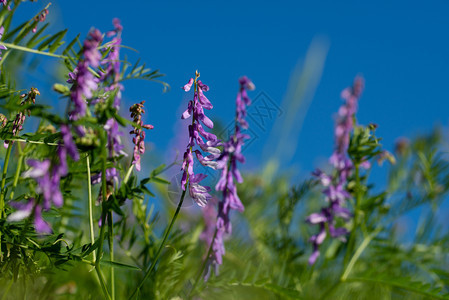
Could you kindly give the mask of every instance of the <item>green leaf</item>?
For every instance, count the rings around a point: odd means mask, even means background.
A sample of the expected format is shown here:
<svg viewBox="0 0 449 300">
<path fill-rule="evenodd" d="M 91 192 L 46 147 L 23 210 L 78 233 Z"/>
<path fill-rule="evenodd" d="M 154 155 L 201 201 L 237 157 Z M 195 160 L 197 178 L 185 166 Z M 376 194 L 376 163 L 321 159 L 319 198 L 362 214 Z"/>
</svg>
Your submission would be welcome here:
<svg viewBox="0 0 449 300">
<path fill-rule="evenodd" d="M 106 260 L 102 260 L 101 259 L 100 264 L 108 266 L 115 268 L 119 268 L 131 270 L 138 271 L 142 271 L 139 267 L 130 265 L 117 262 L 113 261 Z"/>
<path fill-rule="evenodd" d="M 170 181 L 168 181 L 164 179 L 157 177 L 153 177 L 152 176 L 151 181 L 153 181 L 164 184 L 170 184 Z"/>
</svg>

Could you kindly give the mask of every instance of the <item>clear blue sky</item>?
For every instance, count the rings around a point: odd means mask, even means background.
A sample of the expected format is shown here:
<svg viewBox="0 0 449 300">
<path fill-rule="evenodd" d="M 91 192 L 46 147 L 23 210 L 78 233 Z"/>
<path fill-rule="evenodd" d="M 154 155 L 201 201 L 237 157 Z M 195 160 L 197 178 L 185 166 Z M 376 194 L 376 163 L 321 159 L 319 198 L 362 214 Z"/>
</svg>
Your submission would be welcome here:
<svg viewBox="0 0 449 300">
<path fill-rule="evenodd" d="M 186 105 L 186 99 L 180 87 L 191 77 L 196 69 L 200 70 L 203 81 L 211 87 L 208 97 L 216 107 L 210 116 L 227 122 L 233 118 L 238 76 L 246 75 L 252 79 L 259 92 L 264 91 L 272 100 L 280 105 L 285 96 L 289 79 L 298 60 L 304 59 L 309 45 L 315 36 L 323 36 L 329 41 L 329 50 L 321 79 L 299 136 L 299 145 L 291 163 L 300 167 L 300 172 L 307 174 L 332 152 L 333 136 L 333 115 L 341 104 L 340 91 L 351 84 L 355 75 L 362 74 L 366 81 L 366 89 L 360 102 L 359 123 L 373 122 L 379 124 L 378 135 L 384 137 L 384 144 L 390 149 L 398 136 L 411 136 L 416 132 L 430 130 L 436 122 L 447 126 L 449 107 L 449 1 L 351 1 L 89 1 L 53 1 L 49 18 L 56 25 L 70 28 L 69 37 L 79 32 L 84 36 L 93 25 L 104 32 L 110 29 L 113 16 L 120 18 L 124 27 L 123 43 L 140 51 L 139 56 L 152 67 L 157 68 L 167 75 L 165 79 L 173 88 L 164 95 L 160 85 L 140 81 L 127 84 L 124 94 L 128 103 L 147 100 L 148 122 L 156 126 L 148 136 L 157 146 L 157 152 L 162 153 L 170 144 L 182 106 Z M 267 132 L 257 131 L 258 138 L 247 151 L 249 168 L 255 168 L 259 162 L 260 150 L 267 141 Z M 40 1 L 33 3 L 22 4 L 36 11 L 49 1 Z"/>
</svg>

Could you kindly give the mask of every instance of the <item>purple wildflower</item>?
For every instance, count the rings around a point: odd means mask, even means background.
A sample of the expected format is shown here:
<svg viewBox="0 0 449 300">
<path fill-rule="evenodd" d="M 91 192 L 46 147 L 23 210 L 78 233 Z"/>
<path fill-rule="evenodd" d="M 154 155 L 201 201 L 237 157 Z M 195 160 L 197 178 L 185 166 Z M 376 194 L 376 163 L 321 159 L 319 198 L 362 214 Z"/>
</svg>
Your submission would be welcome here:
<svg viewBox="0 0 449 300">
<path fill-rule="evenodd" d="M 26 204 L 20 203 L 11 203 L 11 207 L 12 206 L 18 210 L 8 216 L 7 221 L 14 222 L 20 221 L 33 215 L 34 221 L 34 225 L 37 232 L 42 233 L 51 233 L 52 231 L 50 226 L 42 217 L 42 206 L 38 204 L 34 198 L 30 198 Z"/>
<path fill-rule="evenodd" d="M 73 138 L 71 134 L 70 129 L 67 125 L 61 125 L 61 131 L 63 143 L 65 148 L 66 148 L 67 152 L 72 158 L 72 159 L 76 161 L 79 160 L 79 154 L 76 146 L 73 140 Z"/>
<path fill-rule="evenodd" d="M 4 28 L 2 25 L 0 28 L 0 39 L 1 39 L 4 33 Z M 5 46 L 2 44 L 0 44 L 0 50 L 2 50 L 7 50 L 6 46 Z M 0 60 L 3 58 L 0 56 Z M 0 53 L 1 56 L 1 51 L 0 52 Z"/>
<path fill-rule="evenodd" d="M 113 181 L 118 181 L 118 172 L 116 168 L 110 168 L 106 169 L 106 181 L 112 182 Z M 100 172 L 91 176 L 91 183 L 93 184 L 97 184 L 101 182 L 102 174 L 102 172 Z"/>
<path fill-rule="evenodd" d="M 35 208 L 34 214 L 36 230 L 40 232 L 51 232 L 50 228 L 46 222 L 42 220 L 41 213 L 43 209 L 47 211 L 50 209 L 52 204 L 60 208 L 63 204 L 63 198 L 60 186 L 61 177 L 66 176 L 68 172 L 67 157 L 67 153 L 74 161 L 79 160 L 79 154 L 69 129 L 68 125 L 61 125 L 61 130 L 62 140 L 59 144 L 57 150 L 57 155 L 54 160 L 46 159 L 42 161 L 30 159 L 26 162 L 31 168 L 22 174 L 24 178 L 29 177 L 34 179 L 37 183 L 36 193 L 41 194 L 43 199 L 42 205 L 38 204 L 33 204 Z M 29 205 L 25 208 L 21 208 L 21 213 L 22 215 L 29 210 Z M 16 216 L 20 216 L 18 211 Z"/>
<path fill-rule="evenodd" d="M 29 177 L 34 178 L 38 185 L 36 189 L 36 192 L 43 195 L 43 206 L 45 210 L 49 210 L 51 206 L 51 203 L 58 207 L 62 206 L 62 197 L 59 186 L 60 178 L 59 178 L 61 170 L 57 170 L 57 168 L 51 169 L 51 162 L 48 158 L 42 161 L 32 159 L 28 159 L 27 164 L 32 168 L 22 174 L 23 178 Z"/>
<path fill-rule="evenodd" d="M 86 99 L 92 98 L 92 91 L 97 89 L 97 84 L 98 80 L 94 76 L 89 70 L 89 66 L 94 67 L 98 67 L 101 59 L 101 54 L 98 49 L 97 49 L 102 39 L 101 32 L 95 29 L 90 32 L 88 37 L 84 42 L 83 52 L 84 58 L 80 60 L 73 72 L 69 73 L 69 80 L 66 81 L 73 84 L 70 96 L 74 106 L 73 110 L 69 113 L 72 120 L 77 120 L 86 114 L 87 106 Z"/>
<path fill-rule="evenodd" d="M 134 146 L 133 163 L 136 167 L 139 172 L 141 169 L 141 163 L 140 165 L 141 156 L 145 151 L 145 146 L 144 142 L 145 136 L 145 132 L 141 129 L 137 127 L 133 127 L 135 128 L 129 133 L 136 135 L 133 139 Z M 148 129 L 153 129 L 154 125 L 144 124 L 143 125 L 142 116 L 145 112 L 143 106 L 146 101 L 141 102 L 133 105 L 129 109 L 131 113 L 131 118 L 133 118 L 133 122 L 136 123 L 143 128 Z"/>
<path fill-rule="evenodd" d="M 237 167 L 237 162 L 244 163 L 245 159 L 241 151 L 245 140 L 249 137 L 240 131 L 248 128 L 248 124 L 245 119 L 247 113 L 246 108 L 251 102 L 247 94 L 247 90 L 254 90 L 256 86 L 245 76 L 239 79 L 240 89 L 237 95 L 236 102 L 236 118 L 234 135 L 230 137 L 228 141 L 224 143 L 222 153 L 217 160 L 218 168 L 222 170 L 220 179 L 215 188 L 218 191 L 222 191 L 222 198 L 218 205 L 218 212 L 215 237 L 213 238 L 212 247 L 213 251 L 210 258 L 209 267 L 214 265 L 216 275 L 218 272 L 218 266 L 222 264 L 222 257 L 225 253 L 224 241 L 223 240 L 225 234 L 230 234 L 232 230 L 230 219 L 230 211 L 235 210 L 243 212 L 244 208 L 237 193 L 237 189 L 235 181 L 242 183 L 243 179 Z M 210 273 L 210 269 L 205 278 L 206 281 Z"/>
<path fill-rule="evenodd" d="M 208 86 L 204 84 L 198 79 L 200 75 L 197 70 L 195 79 L 191 78 L 183 88 L 187 93 L 194 84 L 194 95 L 193 100 L 190 100 L 186 111 L 182 114 L 181 119 L 186 119 L 192 116 L 192 123 L 189 127 L 189 142 L 185 153 L 181 170 L 184 171 L 181 181 L 181 186 L 184 191 L 189 184 L 189 194 L 199 206 L 204 207 L 212 196 L 208 193 L 211 187 L 205 187 L 199 184 L 207 176 L 203 174 L 194 174 L 193 167 L 194 163 L 193 152 L 201 164 L 216 169 L 217 166 L 216 160 L 220 154 L 220 150 L 217 148 L 221 143 L 214 134 L 206 132 L 202 126 L 201 122 L 209 128 L 213 128 L 213 123 L 204 113 L 204 109 L 210 110 L 213 106 L 203 93 L 209 90 Z M 211 153 L 204 157 L 200 150 L 192 150 L 197 144 L 202 151 Z"/>
<path fill-rule="evenodd" d="M 107 147 L 109 152 L 108 155 L 111 158 L 116 157 L 122 154 L 125 155 L 127 154 L 121 150 L 125 147 L 121 143 L 120 137 L 123 133 L 119 131 L 118 123 L 115 119 L 111 118 L 106 123 L 103 128 L 104 128 L 107 134 L 107 140 L 108 138 Z M 119 174 L 116 168 L 110 168 L 106 170 L 106 181 L 109 186 L 113 186 L 114 181 L 117 185 L 119 181 Z M 92 184 L 97 184 L 101 182 L 102 176 L 102 172 L 97 173 L 91 176 L 91 180 Z"/>
<path fill-rule="evenodd" d="M 335 149 L 329 161 L 333 165 L 335 172 L 333 176 L 326 174 L 320 170 L 316 170 L 313 175 L 318 178 L 324 187 L 323 193 L 326 197 L 326 201 L 329 203 L 327 207 L 323 208 L 320 213 L 314 213 L 307 217 L 306 221 L 311 224 L 318 225 L 320 229 L 318 234 L 312 236 L 310 239 L 313 245 L 313 252 L 309 259 L 309 264 L 313 266 L 320 254 L 319 247 L 324 241 L 327 235 L 326 228 L 326 223 L 329 230 L 329 233 L 332 238 L 338 238 L 345 241 L 345 235 L 349 232 L 343 227 L 335 228 L 336 217 L 346 220 L 351 219 L 351 214 L 349 210 L 343 207 L 347 199 L 352 196 L 346 191 L 347 179 L 353 169 L 353 165 L 347 154 L 347 150 L 349 146 L 350 134 L 354 126 L 354 116 L 357 110 L 357 104 L 362 92 L 364 83 L 362 78 L 357 77 L 354 81 L 353 87 L 345 89 L 341 95 L 345 102 L 340 108 L 336 119 L 335 130 Z M 369 167 L 369 161 L 362 165 L 367 168 Z"/>
<path fill-rule="evenodd" d="M 116 93 L 113 104 L 114 108 L 119 109 L 120 104 L 121 100 L 121 92 L 124 88 L 123 85 L 119 83 L 120 75 L 120 64 L 119 57 L 121 42 L 121 33 L 123 29 L 119 19 L 115 18 L 113 20 L 114 30 L 107 32 L 107 37 L 114 37 L 111 42 L 111 44 L 108 48 L 108 55 L 101 63 L 106 65 L 105 69 L 101 76 L 100 80 L 103 81 L 108 78 L 112 78 L 112 84 L 104 89 L 107 91 L 116 91 Z"/>
<path fill-rule="evenodd" d="M 8 4 L 8 0 L 0 0 L 0 4 L 7 8 L 9 10 L 11 10 L 10 6 Z"/>
<path fill-rule="evenodd" d="M 212 239 L 214 235 L 216 223 L 216 216 L 217 212 L 215 208 L 215 204 L 218 203 L 218 199 L 214 197 L 210 199 L 210 205 L 207 205 L 202 209 L 203 217 L 205 225 L 204 229 L 200 236 L 200 239 L 206 243 L 208 245 L 212 244 Z"/>
<path fill-rule="evenodd" d="M 109 157 L 113 157 L 122 154 L 126 156 L 126 154 L 123 150 L 124 146 L 121 143 L 120 136 L 124 134 L 123 133 L 119 131 L 119 129 L 118 122 L 114 119 L 112 118 L 108 120 L 104 126 L 105 131 L 106 130 L 108 138 L 108 143 Z"/>
</svg>

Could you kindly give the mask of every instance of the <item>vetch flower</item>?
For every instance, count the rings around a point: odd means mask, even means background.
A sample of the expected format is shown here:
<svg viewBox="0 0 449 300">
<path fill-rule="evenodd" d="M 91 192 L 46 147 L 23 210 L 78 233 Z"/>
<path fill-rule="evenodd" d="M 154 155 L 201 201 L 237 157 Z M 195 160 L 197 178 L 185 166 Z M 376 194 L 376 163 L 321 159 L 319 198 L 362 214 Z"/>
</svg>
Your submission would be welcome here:
<svg viewBox="0 0 449 300">
<path fill-rule="evenodd" d="M 109 153 L 109 157 L 114 157 L 119 155 L 123 155 L 127 156 L 127 155 L 123 150 L 124 146 L 121 143 L 120 136 L 124 135 L 123 134 L 123 133 L 119 131 L 119 127 L 118 123 L 114 118 L 110 118 L 106 123 L 103 128 L 106 130 L 108 139 L 108 143 L 107 145 Z"/>
<path fill-rule="evenodd" d="M 79 159 L 79 154 L 76 146 L 73 140 L 72 134 L 71 134 L 69 126 L 65 125 L 61 125 L 61 128 L 60 128 L 62 136 L 63 144 L 66 149 L 68 154 L 72 157 L 73 160 L 78 161 Z"/>
<path fill-rule="evenodd" d="M 0 4 L 7 8 L 9 10 L 11 10 L 10 6 L 8 4 L 8 0 L 0 0 Z"/>
<path fill-rule="evenodd" d="M 208 271 L 204 279 L 207 280 L 211 273 L 210 268 L 214 266 L 216 275 L 218 272 L 218 266 L 222 264 L 222 257 L 225 253 L 224 241 L 223 240 L 225 234 L 231 234 L 232 228 L 230 221 L 230 210 L 236 210 L 243 213 L 244 207 L 237 193 L 236 182 L 242 183 L 243 179 L 237 167 L 237 162 L 244 163 L 245 159 L 241 152 L 245 139 L 250 137 L 242 133 L 242 128 L 247 130 L 248 124 L 245 119 L 247 113 L 246 108 L 251 102 L 247 94 L 247 90 L 254 90 L 255 87 L 251 80 L 244 76 L 239 79 L 240 89 L 237 95 L 236 102 L 235 132 L 223 145 L 223 151 L 217 160 L 215 167 L 221 169 L 221 176 L 215 187 L 216 190 L 222 192 L 222 198 L 218 205 L 218 213 L 216 225 L 216 229 L 214 237 L 205 238 L 205 240 L 212 240 L 212 252 L 209 258 Z"/>
<path fill-rule="evenodd" d="M 79 61 L 77 66 L 73 72 L 69 73 L 69 80 L 66 81 L 72 85 L 70 97 L 74 106 L 72 111 L 69 112 L 71 120 L 77 120 L 86 114 L 87 106 L 86 99 L 92 98 L 92 91 L 97 89 L 98 79 L 90 72 L 89 67 L 98 67 L 101 59 L 101 54 L 97 48 L 100 45 L 102 38 L 101 32 L 94 28 L 89 34 L 88 38 L 84 42 L 83 53 L 84 58 Z"/>
<path fill-rule="evenodd" d="M 344 221 L 349 220 L 352 216 L 349 210 L 343 206 L 351 196 L 346 189 L 347 179 L 353 169 L 353 165 L 347 154 L 350 138 L 350 134 L 354 127 L 354 116 L 357 110 L 358 100 L 362 92 L 364 83 L 362 78 L 357 77 L 354 81 L 353 86 L 344 90 L 341 95 L 345 102 L 340 108 L 336 117 L 335 130 L 335 148 L 333 153 L 329 160 L 335 171 L 333 175 L 329 175 L 318 169 L 312 173 L 321 183 L 326 188 L 322 191 L 329 206 L 322 208 L 321 213 L 313 213 L 307 217 L 306 222 L 315 225 L 319 225 L 319 232 L 311 237 L 310 241 L 313 245 L 313 251 L 309 259 L 309 264 L 313 266 L 320 254 L 319 247 L 323 242 L 327 236 L 326 227 L 328 228 L 329 234 L 332 238 L 338 238 L 343 241 L 346 241 L 345 237 L 348 233 L 347 229 L 343 227 L 336 227 L 336 217 L 340 218 Z M 363 165 L 369 167 L 368 162 Z"/>
<path fill-rule="evenodd" d="M 208 91 L 209 87 L 197 79 L 201 76 L 197 70 L 195 74 L 195 79 L 191 78 L 182 88 L 187 92 L 194 86 L 194 91 L 193 100 L 189 101 L 186 111 L 182 114 L 181 119 L 187 119 L 192 117 L 192 122 L 189 126 L 189 141 L 184 154 L 184 158 L 181 170 L 183 171 L 181 182 L 182 189 L 185 190 L 189 184 L 188 190 L 190 195 L 200 207 L 204 207 L 211 196 L 209 193 L 211 187 L 206 187 L 199 184 L 207 176 L 203 174 L 194 174 L 193 166 L 194 162 L 193 154 L 194 152 L 198 160 L 202 165 L 216 169 L 219 164 L 215 161 L 222 152 L 217 148 L 221 143 L 214 134 L 205 131 L 201 124 L 213 129 L 214 124 L 204 113 L 204 109 L 209 110 L 213 108 L 212 104 L 203 93 Z M 199 149 L 192 149 L 197 145 L 201 150 L 210 154 L 205 156 Z"/>
<path fill-rule="evenodd" d="M 33 215 L 34 220 L 34 224 L 35 228 L 38 233 L 51 233 L 52 231 L 50 226 L 42 217 L 42 206 L 38 204 L 34 198 L 30 198 L 26 204 L 13 202 L 9 204 L 17 210 L 8 216 L 7 221 L 11 222 L 15 222 L 20 221 Z"/>
<path fill-rule="evenodd" d="M 121 96 L 121 92 L 124 88 L 123 85 L 119 83 L 121 70 L 120 66 L 121 66 L 119 54 L 120 54 L 121 38 L 121 33 L 123 29 L 119 19 L 115 18 L 113 20 L 114 30 L 109 31 L 106 35 L 113 38 L 109 45 L 107 49 L 108 53 L 107 57 L 101 61 L 101 65 L 106 65 L 100 79 L 102 81 L 106 81 L 109 77 L 113 82 L 104 89 L 107 91 L 116 91 L 113 104 L 114 108 L 119 109 L 122 95 Z"/>
<path fill-rule="evenodd" d="M 27 160 L 27 164 L 31 167 L 21 175 L 23 178 L 33 178 L 37 184 L 36 193 L 42 195 L 43 204 L 35 204 L 36 209 L 34 213 L 36 230 L 42 232 L 48 232 L 49 227 L 47 223 L 42 220 L 41 215 L 42 208 L 47 211 L 51 208 L 52 204 L 57 207 L 61 207 L 63 204 L 63 196 L 60 187 L 61 178 L 68 174 L 67 155 L 69 155 L 75 161 L 79 160 L 79 154 L 70 132 L 70 128 L 66 125 L 62 124 L 61 127 L 61 131 L 62 139 L 57 147 L 56 154 L 58 154 L 51 159 L 46 159 L 42 161 L 34 159 Z"/>
<path fill-rule="evenodd" d="M 106 170 L 106 181 L 113 181 L 118 182 L 118 172 L 116 168 L 109 168 L 107 169 Z M 102 176 L 102 172 L 100 172 L 91 176 L 91 183 L 93 184 L 97 184 L 101 182 Z"/>
</svg>

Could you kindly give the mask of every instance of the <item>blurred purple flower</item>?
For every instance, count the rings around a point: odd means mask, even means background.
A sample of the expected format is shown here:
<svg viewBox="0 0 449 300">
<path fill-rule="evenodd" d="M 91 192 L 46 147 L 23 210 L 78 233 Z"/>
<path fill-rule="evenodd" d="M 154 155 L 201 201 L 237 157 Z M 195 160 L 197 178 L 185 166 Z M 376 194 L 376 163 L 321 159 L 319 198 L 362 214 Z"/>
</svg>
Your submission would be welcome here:
<svg viewBox="0 0 449 300">
<path fill-rule="evenodd" d="M 237 162 L 244 163 L 245 159 L 241 151 L 245 139 L 250 138 L 246 135 L 241 133 L 242 128 L 247 130 L 248 124 L 245 119 L 247 113 L 246 108 L 251 102 L 247 94 L 247 90 L 254 90 L 256 86 L 245 76 L 239 79 L 240 89 L 237 95 L 236 102 L 236 119 L 234 135 L 229 138 L 223 145 L 223 151 L 217 160 L 217 167 L 222 170 L 221 177 L 216 185 L 215 189 L 222 192 L 222 198 L 218 205 L 218 213 L 216 227 L 215 237 L 209 237 L 204 240 L 212 240 L 212 253 L 209 259 L 209 269 L 205 277 L 206 281 L 210 275 L 210 268 L 214 266 L 216 275 L 218 272 L 218 266 L 222 264 L 222 257 L 225 253 L 225 249 L 223 239 L 225 234 L 231 234 L 232 228 L 230 221 L 230 209 L 243 212 L 244 207 L 239 198 L 235 181 L 242 183 L 243 179 L 237 167 Z"/>
<path fill-rule="evenodd" d="M 3 36 L 4 32 L 4 28 L 2 25 L 0 28 L 0 40 Z M 7 50 L 6 46 L 4 46 L 4 45 L 0 43 L 0 50 L 3 50 Z M 0 60 L 3 58 L 0 56 Z M 0 53 L 1 56 L 1 51 L 0 52 Z"/>
<path fill-rule="evenodd" d="M 113 79 L 111 85 L 105 88 L 106 91 L 116 91 L 113 105 L 115 109 L 119 109 L 121 100 L 121 92 L 124 88 L 122 84 L 119 83 L 120 77 L 120 66 L 121 66 L 119 54 L 120 54 L 121 38 L 121 33 L 123 28 L 118 17 L 113 19 L 114 30 L 107 32 L 107 37 L 113 37 L 109 47 L 107 49 L 108 53 L 107 57 L 103 60 L 101 62 L 102 65 L 106 65 L 100 79 L 101 81 L 105 81 L 109 78 Z"/>
<path fill-rule="evenodd" d="M 77 66 L 73 72 L 69 73 L 69 80 L 66 81 L 73 84 L 70 97 L 74 106 L 73 110 L 69 113 L 72 120 L 77 120 L 86 114 L 87 106 L 86 99 L 92 98 L 92 90 L 96 90 L 97 88 L 98 79 L 89 71 L 89 67 L 98 67 L 101 59 L 101 54 L 97 48 L 101 44 L 102 36 L 99 30 L 95 29 L 90 32 L 88 37 L 84 42 L 83 52 L 84 58 L 79 61 Z"/>
<path fill-rule="evenodd" d="M 127 155 L 123 150 L 124 146 L 121 143 L 120 136 L 124 135 L 123 134 L 123 133 L 119 131 L 119 128 L 118 123 L 114 118 L 110 118 L 103 127 L 107 133 L 108 143 L 107 145 L 109 153 L 109 157 L 113 157 L 117 156 L 121 154 L 122 155 L 127 156 Z"/>
<path fill-rule="evenodd" d="M 26 204 L 14 202 L 10 203 L 12 207 L 16 208 L 16 211 L 12 213 L 8 216 L 7 221 L 12 222 L 17 222 L 29 217 L 33 214 L 35 230 L 39 233 L 50 233 L 52 232 L 51 228 L 49 224 L 43 220 L 42 215 L 42 206 L 38 204 L 34 198 L 30 198 Z"/>
<path fill-rule="evenodd" d="M 66 125 L 61 125 L 61 131 L 63 138 L 64 144 L 59 143 L 57 150 L 57 157 L 59 161 L 47 159 L 41 161 L 34 159 L 26 160 L 30 168 L 22 174 L 22 178 L 32 178 L 37 182 L 36 193 L 42 195 L 43 200 L 42 205 L 34 200 L 30 200 L 24 207 L 18 204 L 12 204 L 12 206 L 16 205 L 18 211 L 9 216 L 10 221 L 16 221 L 29 216 L 34 206 L 34 221 L 37 232 L 51 232 L 50 226 L 42 219 L 42 209 L 47 211 L 51 208 L 52 204 L 57 207 L 63 206 L 63 197 L 60 188 L 60 183 L 61 177 L 67 175 L 68 171 L 67 160 L 68 149 L 71 149 L 68 154 L 74 159 L 79 159 L 79 156 L 70 134 Z"/>
<path fill-rule="evenodd" d="M 107 169 L 106 170 L 106 181 L 113 181 L 118 182 L 119 178 L 119 176 L 118 172 L 116 168 L 109 168 Z M 93 184 L 97 184 L 101 182 L 102 175 L 102 171 L 98 173 L 91 176 L 91 183 Z"/>
<path fill-rule="evenodd" d="M 70 155 L 73 160 L 78 161 L 79 159 L 79 154 L 76 146 L 73 140 L 72 134 L 71 134 L 69 126 L 65 125 L 61 125 L 60 129 L 61 131 L 63 141 L 65 149 L 66 149 L 68 154 Z"/>
<path fill-rule="evenodd" d="M 56 167 L 51 168 L 51 163 L 50 159 L 46 159 L 42 161 L 37 160 L 33 159 L 29 159 L 27 163 L 31 168 L 27 171 L 22 174 L 22 177 L 26 178 L 29 177 L 35 179 L 38 185 L 36 189 L 36 192 L 43 195 L 43 206 L 45 210 L 49 210 L 52 202 L 56 207 L 61 207 L 63 203 L 62 196 L 59 185 L 61 173 L 67 170 Z"/>
<path fill-rule="evenodd" d="M 347 222 L 352 216 L 349 210 L 343 207 L 351 196 L 346 189 L 347 179 L 353 169 L 353 165 L 347 154 L 347 150 L 349 146 L 350 134 L 354 126 L 354 116 L 357 110 L 358 100 L 362 92 L 364 83 L 362 78 L 356 77 L 353 86 L 344 90 L 341 95 L 345 102 L 340 108 L 336 119 L 335 130 L 335 149 L 329 160 L 335 170 L 334 176 L 326 174 L 319 169 L 312 173 L 321 183 L 325 188 L 322 193 L 326 196 L 326 201 L 329 203 L 327 207 L 323 208 L 320 213 L 313 213 L 307 217 L 306 222 L 315 225 L 319 225 L 319 232 L 311 237 L 310 241 L 313 245 L 313 251 L 309 259 L 309 264 L 313 266 L 320 254 L 319 247 L 323 242 L 327 236 L 326 229 L 326 223 L 331 238 L 338 238 L 345 241 L 345 236 L 349 231 L 343 227 L 335 228 L 335 218 L 339 217 Z M 368 162 L 362 166 L 369 168 Z"/>
<path fill-rule="evenodd" d="M 0 4 L 1 4 L 9 10 L 11 10 L 10 6 L 8 4 L 8 0 L 0 0 Z"/>
</svg>

